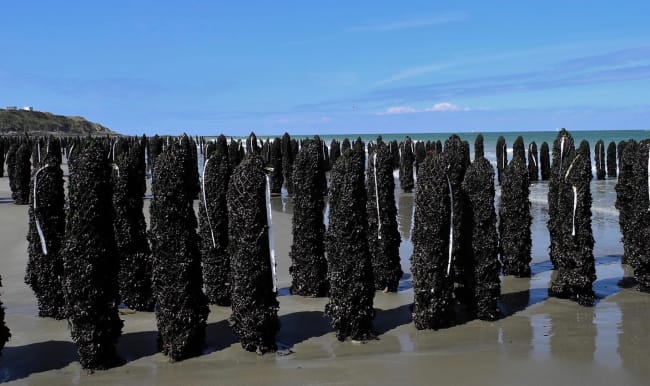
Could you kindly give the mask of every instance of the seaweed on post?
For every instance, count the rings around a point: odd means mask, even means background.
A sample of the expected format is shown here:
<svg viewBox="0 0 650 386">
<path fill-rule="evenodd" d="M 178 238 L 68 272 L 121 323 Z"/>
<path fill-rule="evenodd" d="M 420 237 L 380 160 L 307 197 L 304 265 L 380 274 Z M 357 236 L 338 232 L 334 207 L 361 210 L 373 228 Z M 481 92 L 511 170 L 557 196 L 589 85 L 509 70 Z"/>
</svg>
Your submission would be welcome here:
<svg viewBox="0 0 650 386">
<path fill-rule="evenodd" d="M 36 295 L 39 311 L 39 316 L 57 319 L 62 319 L 66 318 L 63 284 L 63 259 L 61 254 L 65 233 L 65 198 L 63 172 L 60 167 L 57 158 L 52 152 L 48 152 L 41 162 L 43 166 L 35 170 L 31 180 L 29 200 L 29 230 L 27 235 L 29 260 L 27 266 L 25 278 L 25 283 L 29 285 Z"/>
<path fill-rule="evenodd" d="M 145 218 L 143 214 L 146 171 L 144 149 L 137 141 L 132 142 L 129 148 L 126 140 L 120 139 L 117 147 L 121 149 L 116 152 L 113 177 L 114 184 L 113 199 L 113 204 L 115 212 L 114 226 L 120 265 L 118 276 L 121 301 L 129 308 L 140 311 L 153 311 L 154 305 L 154 300 L 151 275 L 152 271 L 151 251 L 148 243 Z"/>
<path fill-rule="evenodd" d="M 400 166 L 399 173 L 400 187 L 404 193 L 411 193 L 414 187 L 413 166 L 415 160 L 415 156 L 413 152 L 414 148 L 411 138 L 407 136 L 401 144 L 399 148 L 400 152 Z"/>
<path fill-rule="evenodd" d="M 276 351 L 275 337 L 280 326 L 277 314 L 279 305 L 276 297 L 277 293 L 274 262 L 271 262 L 271 252 L 269 242 L 269 227 L 266 202 L 267 182 L 262 158 L 253 152 L 234 170 L 229 183 L 227 195 L 227 203 L 229 223 L 229 239 L 228 248 L 231 258 L 232 292 L 232 314 L 229 320 L 231 327 L 238 336 L 244 349 L 262 354 Z"/>
<path fill-rule="evenodd" d="M 494 170 L 491 164 L 484 156 L 483 136 L 479 134 L 476 139 L 474 148 L 475 152 L 474 160 L 468 167 L 464 177 L 462 188 L 467 196 L 472 220 L 471 237 L 471 242 L 474 265 L 474 296 L 476 315 L 479 319 L 491 321 L 500 318 L 500 313 L 497 304 L 501 289 L 499 275 L 501 267 L 498 258 L 498 237 L 496 224 L 497 220 L 494 204 L 495 195 L 494 180 Z"/>
<path fill-rule="evenodd" d="M 607 171 L 607 177 L 612 178 L 617 177 L 617 153 L 616 155 L 617 149 L 616 144 L 613 140 L 608 144 L 607 151 L 607 157 L 606 161 Z"/>
<path fill-rule="evenodd" d="M 562 218 L 565 225 L 562 233 L 558 235 L 560 242 L 560 247 L 557 274 L 552 281 L 549 290 L 549 295 L 561 298 L 568 298 L 584 306 L 592 306 L 596 297 L 591 286 L 596 279 L 595 261 L 593 254 L 594 242 L 591 225 L 591 209 L 592 199 L 590 191 L 590 184 L 592 177 L 589 142 L 582 141 L 576 153 L 568 167 L 561 177 L 562 183 L 569 187 L 570 197 L 563 197 L 563 201 L 571 211 L 570 215 Z"/>
<path fill-rule="evenodd" d="M 528 168 L 529 178 L 531 182 L 538 181 L 539 177 L 538 156 L 538 152 L 536 143 L 534 141 L 529 144 L 528 149 Z"/>
<path fill-rule="evenodd" d="M 414 225 L 412 233 L 413 253 L 410 259 L 414 290 L 413 321 L 416 329 L 438 329 L 448 327 L 455 323 L 453 289 L 451 244 L 453 239 L 450 201 L 453 193 L 450 181 L 446 173 L 447 162 L 443 153 L 435 157 L 428 155 L 419 170 L 415 199 Z"/>
<path fill-rule="evenodd" d="M 531 257 L 531 247 L 532 243 L 531 230 L 532 217 L 530 213 L 529 187 L 530 181 L 524 158 L 525 154 L 523 140 L 520 135 L 513 145 L 513 158 L 506 167 L 502 175 L 502 183 L 499 219 L 500 249 L 504 275 L 513 275 L 517 277 L 530 277 L 531 273 L 530 265 Z"/>
<path fill-rule="evenodd" d="M 291 294 L 314 297 L 326 296 L 328 291 L 327 272 L 327 263 L 324 253 L 324 239 L 325 227 L 323 219 L 324 205 L 320 175 L 322 173 L 319 162 L 319 145 L 317 141 L 307 140 L 295 160 L 293 172 L 293 181 L 294 185 L 292 229 L 293 241 L 289 255 L 293 264 L 288 268 L 292 277 Z"/>
<path fill-rule="evenodd" d="M 117 276 L 119 262 L 116 258 L 116 245 L 114 240 L 111 175 L 111 169 L 104 148 L 97 140 L 91 138 L 85 140 L 76 147 L 69 179 L 68 204 L 64 245 L 62 250 L 64 279 L 63 285 L 66 302 L 66 311 L 73 340 L 77 346 L 82 367 L 91 370 L 109 368 L 122 363 L 117 354 L 115 346 L 121 334 L 123 323 L 118 314 L 119 298 Z"/>
<path fill-rule="evenodd" d="M 338 339 L 342 341 L 349 338 L 362 341 L 374 338 L 373 325 L 374 311 L 373 307 L 374 289 L 371 258 L 367 245 L 367 214 L 365 210 L 366 193 L 360 152 L 347 150 L 337 161 L 331 172 L 329 226 L 326 232 L 326 246 L 328 269 L 328 277 L 330 290 L 329 301 L 325 308 L 325 312 L 330 318 Z"/>
<path fill-rule="evenodd" d="M 368 244 L 370 251 L 372 262 L 375 290 L 382 290 L 386 292 L 396 292 L 403 273 L 401 266 L 399 251 L 401 240 L 397 222 L 397 210 L 395 202 L 395 187 L 392 164 L 392 156 L 388 147 L 385 143 L 381 142 L 376 145 L 376 150 L 369 155 L 369 164 L 366 181 L 367 186 Z"/>
<path fill-rule="evenodd" d="M 426 156 L 426 154 L 425 143 L 421 141 L 417 141 L 415 144 L 415 172 L 416 176 L 417 176 L 419 169 L 419 167 L 424 160 Z"/>
<path fill-rule="evenodd" d="M 203 277 L 206 293 L 209 303 L 224 306 L 231 306 L 231 290 L 230 257 L 228 250 L 228 217 L 226 196 L 232 170 L 229 159 L 226 138 L 220 135 L 204 166 L 202 180 L 202 192 L 199 205 L 199 230 L 201 241 L 201 256 L 203 268 Z"/>
<path fill-rule="evenodd" d="M 152 186 L 153 197 L 150 204 L 151 224 L 149 233 L 151 242 L 153 269 L 153 285 L 156 304 L 156 314 L 159 336 L 159 344 L 163 353 L 169 357 L 171 361 L 177 361 L 200 354 L 204 343 L 206 322 L 209 311 L 207 304 L 207 299 L 202 290 L 202 277 L 198 235 L 196 231 L 197 223 L 193 207 L 193 199 L 196 195 L 187 175 L 194 171 L 188 169 L 192 157 L 185 145 L 172 142 L 156 160 L 155 174 L 156 178 Z"/>
</svg>

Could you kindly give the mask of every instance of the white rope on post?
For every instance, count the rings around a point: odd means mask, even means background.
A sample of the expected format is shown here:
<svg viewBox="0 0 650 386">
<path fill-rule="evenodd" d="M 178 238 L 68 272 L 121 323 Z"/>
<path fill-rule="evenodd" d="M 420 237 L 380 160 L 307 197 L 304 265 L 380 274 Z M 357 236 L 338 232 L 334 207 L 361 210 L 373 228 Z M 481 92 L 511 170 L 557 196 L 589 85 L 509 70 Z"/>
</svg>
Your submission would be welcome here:
<svg viewBox="0 0 650 386">
<path fill-rule="evenodd" d="M 566 137 L 564 135 L 561 137 L 560 144 L 560 160 L 558 172 L 559 176 L 559 178 L 562 178 L 562 171 L 563 159 L 564 145 Z M 561 195 L 558 195 L 557 200 L 558 200 L 558 204 L 559 206 L 562 199 Z M 570 172 L 570 168 L 569 166 L 569 170 Z M 567 171 L 567 175 L 568 177 L 568 173 Z M 565 175 L 565 179 L 566 181 L 566 177 Z"/>
<path fill-rule="evenodd" d="M 453 223 L 454 219 L 453 210 L 453 204 L 454 200 L 452 186 L 448 175 L 446 175 L 449 190 L 450 202 L 450 221 L 449 244 L 449 252 L 447 272 L 447 276 L 449 276 L 452 262 L 453 250 Z"/>
<path fill-rule="evenodd" d="M 531 157 L 533 160 L 535 167 L 537 167 L 537 161 L 535 156 L 533 155 L 531 155 Z M 532 144 L 533 143 L 529 144 L 529 155 L 531 152 Z"/>
<path fill-rule="evenodd" d="M 381 235 L 381 231 L 382 223 L 380 213 L 380 208 L 378 192 L 377 173 L 377 165 L 376 163 L 377 153 L 376 151 L 373 155 L 374 180 L 375 190 L 375 194 L 377 214 L 378 227 L 377 232 L 378 230 L 378 239 L 382 239 Z"/>
<path fill-rule="evenodd" d="M 277 282 L 276 263 L 273 237 L 272 226 L 271 200 L 270 185 L 270 178 L 269 174 L 266 174 L 266 203 L 267 215 L 268 237 L 270 253 L 270 258 L 272 277 L 272 286 L 273 292 L 277 292 Z"/>
<path fill-rule="evenodd" d="M 210 159 L 208 158 L 205 163 L 203 168 L 202 179 L 202 191 L 204 207 L 206 213 L 206 217 L 210 231 L 213 244 L 213 248 L 214 246 L 216 249 L 216 243 L 212 226 L 211 224 L 209 211 L 208 209 L 206 196 L 205 189 L 205 172 L 207 168 Z"/>
<path fill-rule="evenodd" d="M 37 178 L 39 173 L 49 166 L 47 164 L 37 170 L 37 171 L 34 175 L 33 205 L 34 217 L 36 225 L 38 235 L 41 243 L 41 247 L 44 255 L 48 254 L 46 241 L 39 219 L 38 221 L 37 206 Z"/>
<path fill-rule="evenodd" d="M 573 192 L 573 208 L 572 227 L 572 236 L 575 236 L 576 231 L 575 226 L 575 220 L 577 204 L 577 188 L 574 184 L 574 186 L 572 186 Z"/>
</svg>

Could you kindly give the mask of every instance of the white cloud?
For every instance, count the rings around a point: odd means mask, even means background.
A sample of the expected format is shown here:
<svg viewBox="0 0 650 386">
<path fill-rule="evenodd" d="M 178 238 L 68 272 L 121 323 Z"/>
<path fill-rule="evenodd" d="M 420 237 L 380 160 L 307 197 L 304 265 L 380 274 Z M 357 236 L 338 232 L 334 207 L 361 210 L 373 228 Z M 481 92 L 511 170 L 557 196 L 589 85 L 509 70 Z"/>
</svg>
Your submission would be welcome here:
<svg viewBox="0 0 650 386">
<path fill-rule="evenodd" d="M 397 81 L 414 77 L 425 74 L 442 70 L 447 68 L 451 65 L 442 63 L 429 64 L 431 65 L 418 66 L 407 68 L 396 73 L 392 75 L 385 79 L 379 81 L 374 84 L 380 85 Z"/>
<path fill-rule="evenodd" d="M 425 109 L 425 111 L 429 112 L 448 111 L 467 111 L 470 109 L 466 108 L 462 108 L 457 105 L 454 104 L 449 102 L 440 102 L 442 103 L 437 103 L 435 104 L 431 107 Z"/>
<path fill-rule="evenodd" d="M 410 106 L 393 106 L 389 107 L 383 112 L 377 113 L 377 115 L 392 115 L 409 114 L 425 112 L 434 112 L 467 111 L 471 110 L 467 107 L 461 107 L 455 104 L 448 102 L 442 102 L 434 104 L 432 107 L 425 108 L 423 111 Z"/>
<path fill-rule="evenodd" d="M 388 107 L 385 112 L 379 113 L 379 115 L 391 115 L 406 114 L 415 113 L 418 111 L 414 108 L 409 106 L 391 106 L 393 107 Z"/>
<path fill-rule="evenodd" d="M 424 27 L 462 21 L 467 20 L 467 15 L 462 12 L 449 12 L 427 17 L 413 18 L 378 23 L 366 24 L 350 28 L 351 31 L 392 31 Z"/>
</svg>

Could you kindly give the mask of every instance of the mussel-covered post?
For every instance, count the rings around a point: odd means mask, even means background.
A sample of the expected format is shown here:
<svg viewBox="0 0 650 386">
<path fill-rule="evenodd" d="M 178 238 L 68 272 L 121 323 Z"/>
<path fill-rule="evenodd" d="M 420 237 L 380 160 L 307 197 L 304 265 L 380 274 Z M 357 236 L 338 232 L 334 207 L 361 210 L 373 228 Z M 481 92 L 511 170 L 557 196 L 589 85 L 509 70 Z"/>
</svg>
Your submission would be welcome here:
<svg viewBox="0 0 650 386">
<path fill-rule="evenodd" d="M 12 200 L 16 190 L 16 180 L 15 176 L 16 162 L 16 154 L 19 144 L 15 140 L 10 142 L 6 155 L 6 163 L 7 175 L 9 182 L 10 189 L 12 196 Z"/>
<path fill-rule="evenodd" d="M 589 142 L 582 141 L 579 148 L 562 177 L 561 183 L 570 187 L 565 191 L 570 192 L 570 197 L 562 197 L 562 201 L 570 210 L 570 215 L 562 218 L 565 224 L 562 228 L 564 232 L 558 235 L 560 242 L 558 265 L 558 271 L 549 288 L 549 295 L 561 298 L 568 298 L 584 306 L 592 306 L 596 297 L 591 286 L 596 279 L 595 262 L 593 254 L 594 242 L 591 225 L 591 209 L 592 199 L 590 191 L 590 184 L 592 177 Z"/>
<path fill-rule="evenodd" d="M 549 218 L 547 224 L 550 241 L 549 251 L 550 259 L 555 269 L 558 269 L 561 251 L 561 236 L 567 232 L 567 224 L 564 220 L 564 218 L 571 215 L 570 204 L 566 199 L 572 196 L 571 188 L 563 182 L 569 166 L 575 156 L 575 150 L 573 138 L 564 128 L 558 134 L 553 144 L 553 154 L 548 192 L 548 206 Z"/>
<path fill-rule="evenodd" d="M 271 191 L 272 195 L 280 195 L 283 183 L 283 163 L 282 144 L 280 138 L 275 138 L 271 145 L 270 163 L 269 165 L 271 169 L 270 173 Z"/>
<path fill-rule="evenodd" d="M 450 200 L 453 193 L 450 180 L 446 174 L 446 162 L 443 154 L 435 157 L 427 156 L 418 173 L 415 201 L 414 225 L 412 234 L 413 248 L 413 253 L 410 258 L 414 289 L 413 321 L 417 329 L 438 329 L 451 326 L 455 322 L 451 248 L 452 238 L 451 233 L 452 229 Z"/>
<path fill-rule="evenodd" d="M 451 191 L 450 195 L 451 223 L 453 229 L 450 236 L 452 240 L 451 247 L 452 266 L 451 275 L 455 285 L 454 289 L 456 300 L 463 305 L 473 309 L 474 275 L 474 264 L 472 257 L 470 241 L 471 237 L 471 218 L 469 210 L 467 197 L 462 188 L 462 184 L 466 170 L 470 162 L 469 155 L 469 145 L 457 135 L 452 135 L 445 141 L 444 148 L 446 167 L 446 174 L 449 179 Z"/>
<path fill-rule="evenodd" d="M 617 152 L 616 144 L 613 140 L 608 144 L 607 151 L 607 157 L 606 161 L 607 171 L 607 176 L 612 178 L 617 176 L 617 157 L 616 150 Z"/>
<path fill-rule="evenodd" d="M 390 292 L 396 292 L 403 273 L 401 267 L 399 252 L 401 238 L 398 230 L 397 217 L 397 212 L 394 193 L 395 187 L 392 164 L 392 156 L 388 147 L 383 141 L 377 144 L 375 152 L 369 155 L 369 165 L 366 179 L 368 199 L 367 204 L 368 226 L 368 244 L 371 254 L 375 289 Z"/>
<path fill-rule="evenodd" d="M 172 362 L 200 354 L 204 343 L 206 323 L 208 312 L 207 299 L 202 290 L 202 277 L 198 235 L 196 230 L 197 222 L 193 208 L 193 199 L 196 195 L 191 174 L 196 170 L 188 170 L 192 156 L 187 146 L 179 143 L 171 143 L 157 159 L 154 171 L 156 178 L 152 186 L 153 197 L 150 206 L 151 218 L 150 237 L 153 261 L 153 285 L 156 304 L 156 314 L 161 350 Z M 190 141 L 184 137 L 181 141 Z"/>
<path fill-rule="evenodd" d="M 632 204 L 634 207 L 633 216 L 634 214 L 633 229 L 631 231 L 634 235 L 633 243 L 636 244 L 634 248 L 637 252 L 633 263 L 634 275 L 637 282 L 637 289 L 642 292 L 650 293 L 650 140 L 644 140 L 639 143 L 636 157 L 633 168 L 634 174 L 634 196 Z"/>
<path fill-rule="evenodd" d="M 604 180 L 606 175 L 605 152 L 604 143 L 602 139 L 596 142 L 594 150 L 594 155 L 596 170 L 596 178 L 599 180 Z"/>
<path fill-rule="evenodd" d="M 15 204 L 20 205 L 26 205 L 29 201 L 29 190 L 31 171 L 31 148 L 28 142 L 24 141 L 18 148 L 16 152 L 15 165 L 14 167 L 15 191 L 12 191 L 12 196 L 15 201 Z"/>
<path fill-rule="evenodd" d="M 267 219 L 267 207 L 266 203 L 267 181 L 262 158 L 254 150 L 234 170 L 230 180 L 227 195 L 227 203 L 229 223 L 229 248 L 231 259 L 232 289 L 232 312 L 230 323 L 245 350 L 259 353 L 259 355 L 276 350 L 275 336 L 279 328 L 277 293 L 274 262 L 272 262 L 268 234 L 270 225 Z"/>
<path fill-rule="evenodd" d="M 502 177 L 505 169 L 508 163 L 507 156 L 507 145 L 504 136 L 499 136 L 496 143 L 496 153 L 497 171 L 497 175 L 498 181 L 501 186 L 502 183 Z"/>
<path fill-rule="evenodd" d="M 529 144 L 528 149 L 528 168 L 529 178 L 531 182 L 540 180 L 539 179 L 538 154 L 537 146 L 534 141 Z"/>
<path fill-rule="evenodd" d="M 551 164 L 550 159 L 549 148 L 548 144 L 545 140 L 540 147 L 540 165 L 541 177 L 542 181 L 547 181 L 550 177 L 550 172 Z"/>
<path fill-rule="evenodd" d="M 65 199 L 63 175 L 58 159 L 53 153 L 47 152 L 39 168 L 34 170 L 30 186 L 29 205 L 29 229 L 27 237 L 29 258 L 26 272 L 25 281 L 33 290 L 37 298 L 39 310 L 39 316 L 60 319 L 65 318 L 65 301 L 63 289 L 63 260 L 61 254 L 65 233 Z"/>
<path fill-rule="evenodd" d="M 400 154 L 400 167 L 399 171 L 400 187 L 404 193 L 411 193 L 414 187 L 413 168 L 415 157 L 413 150 L 413 143 L 408 135 L 399 146 Z"/>
<path fill-rule="evenodd" d="M 82 367 L 91 370 L 113 367 L 121 362 L 116 353 L 115 344 L 120 336 L 123 323 L 118 314 L 119 297 L 117 276 L 118 268 L 117 250 L 114 237 L 111 176 L 111 167 L 107 159 L 104 147 L 94 139 L 88 139 L 76 146 L 69 178 L 68 205 L 64 246 L 62 252 L 64 268 L 64 290 L 66 302 L 66 311 L 73 340 L 77 345 Z"/>
<path fill-rule="evenodd" d="M 638 144 L 633 140 L 626 142 L 621 141 L 618 148 L 618 153 L 620 158 L 619 167 L 619 174 L 615 188 L 616 192 L 616 199 L 615 206 L 619 213 L 619 225 L 622 237 L 623 247 L 623 254 L 621 258 L 621 263 L 626 264 L 635 265 L 639 253 L 637 246 L 635 232 L 635 185 L 635 180 L 634 165 L 637 161 Z"/>
<path fill-rule="evenodd" d="M 143 199 L 146 189 L 146 167 L 144 149 L 139 142 L 133 141 L 129 147 L 124 139 L 119 139 L 118 146 L 122 147 L 121 143 L 128 146 L 122 151 L 116 152 L 113 176 L 114 183 L 113 202 L 115 213 L 114 225 L 120 263 L 119 276 L 120 295 L 122 302 L 132 309 L 143 311 L 153 311 L 154 301 L 151 277 L 152 271 L 151 252 L 147 238 L 145 218 L 143 212 L 144 203 Z"/>
<path fill-rule="evenodd" d="M 329 225 L 326 235 L 326 245 L 330 291 L 329 302 L 325 308 L 325 313 L 330 317 L 338 339 L 342 341 L 348 338 L 361 341 L 371 339 L 374 335 L 372 322 L 374 315 L 373 305 L 374 289 L 371 258 L 367 245 L 367 215 L 365 210 L 366 194 L 361 157 L 357 151 L 349 150 L 344 152 L 334 165 L 331 174 Z"/>
<path fill-rule="evenodd" d="M 0 302 L 0 351 L 3 349 L 6 343 L 10 339 L 11 335 L 9 328 L 6 326 L 5 319 L 5 313 L 3 305 L 1 301 Z M 0 288 L 2 287 L 1 276 L 0 278 Z"/>
<path fill-rule="evenodd" d="M 472 220 L 471 242 L 474 265 L 474 279 L 475 283 L 474 294 L 476 317 L 482 320 L 495 320 L 499 318 L 500 314 L 497 304 L 500 293 L 500 263 L 498 259 L 498 237 L 496 225 L 497 219 L 494 204 L 495 195 L 494 180 L 494 170 L 491 164 L 484 156 L 483 136 L 479 134 L 475 142 L 475 158 L 466 171 L 462 187 L 468 198 Z"/>
<path fill-rule="evenodd" d="M 324 238 L 325 228 L 323 216 L 324 205 L 321 180 L 319 176 L 322 172 L 319 162 L 319 145 L 317 141 L 307 140 L 296 157 L 293 172 L 294 193 L 293 200 L 294 205 L 292 223 L 293 244 L 291 246 L 290 257 L 293 264 L 288 268 L 292 278 L 291 293 L 296 295 L 316 297 L 326 296 L 328 288 L 327 275 L 327 263 L 324 253 Z"/>
<path fill-rule="evenodd" d="M 222 134 L 217 140 L 216 146 L 209 156 L 204 166 L 202 178 L 202 192 L 199 205 L 199 228 L 201 240 L 201 251 L 203 270 L 203 277 L 206 294 L 210 303 L 222 306 L 231 306 L 231 290 L 230 257 L 228 251 L 228 228 L 227 195 L 228 185 L 232 171 L 228 154 L 226 139 Z"/>
<path fill-rule="evenodd" d="M 517 277 L 528 277 L 532 274 L 530 268 L 532 239 L 531 230 L 532 217 L 530 213 L 529 186 L 530 182 L 524 156 L 524 146 L 522 137 L 518 137 L 513 145 L 513 158 L 503 171 L 502 182 L 499 226 L 501 259 L 503 266 L 503 274 L 508 275 L 513 275 Z"/>
<path fill-rule="evenodd" d="M 291 141 L 289 134 L 285 132 L 281 140 L 282 166 L 282 171 L 284 182 L 285 187 L 287 191 L 287 194 L 292 195 L 293 193 L 293 185 L 292 181 L 294 158 Z"/>
</svg>

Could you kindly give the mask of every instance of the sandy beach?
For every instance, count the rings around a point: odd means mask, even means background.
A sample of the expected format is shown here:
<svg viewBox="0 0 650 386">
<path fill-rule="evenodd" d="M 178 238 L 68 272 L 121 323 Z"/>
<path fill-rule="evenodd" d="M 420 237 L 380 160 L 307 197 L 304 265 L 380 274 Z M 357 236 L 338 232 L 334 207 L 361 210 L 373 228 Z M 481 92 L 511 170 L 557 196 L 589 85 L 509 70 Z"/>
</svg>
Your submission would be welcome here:
<svg viewBox="0 0 650 386">
<path fill-rule="evenodd" d="M 403 194 L 398 197 L 400 231 L 402 235 L 401 258 L 405 274 L 398 293 L 376 293 L 374 303 L 377 312 L 374 322 L 379 338 L 364 344 L 338 342 L 323 312 L 327 298 L 306 298 L 290 295 L 289 252 L 291 241 L 291 201 L 285 197 L 273 198 L 272 206 L 279 290 L 281 329 L 277 336 L 279 353 L 260 356 L 244 351 L 228 326 L 229 308 L 211 306 L 204 355 L 177 363 L 170 363 L 156 348 L 156 324 L 154 313 L 139 312 L 122 315 L 125 327 L 117 349 L 127 363 L 120 367 L 88 374 L 82 369 L 66 322 L 40 318 L 33 292 L 23 281 L 27 259 L 27 206 L 16 206 L 11 201 L 8 180 L 5 176 L 0 182 L 0 272 L 3 284 L 1 296 L 12 337 L 2 352 L 0 363 L 0 380 L 12 384 L 49 385 L 77 384 L 164 385 L 430 385 L 642 385 L 650 383 L 650 368 L 647 364 L 650 346 L 650 295 L 619 285 L 621 279 L 631 275 L 631 271 L 620 263 L 622 248 L 616 210 L 611 203 L 601 202 L 604 193 L 614 191 L 615 180 L 591 182 L 595 205 L 593 220 L 598 279 L 594 285 L 598 300 L 594 308 L 586 308 L 567 300 L 548 298 L 547 291 L 552 273 L 547 251 L 545 183 L 537 183 L 531 189 L 533 221 L 533 277 L 528 279 L 502 278 L 502 310 L 506 316 L 495 322 L 474 321 L 439 331 L 417 331 L 411 322 L 410 307 L 413 296 L 409 265 L 413 194 Z"/>
</svg>

